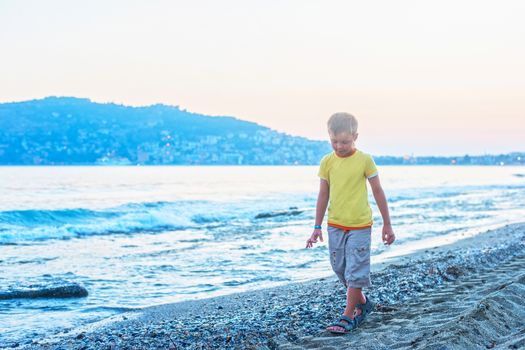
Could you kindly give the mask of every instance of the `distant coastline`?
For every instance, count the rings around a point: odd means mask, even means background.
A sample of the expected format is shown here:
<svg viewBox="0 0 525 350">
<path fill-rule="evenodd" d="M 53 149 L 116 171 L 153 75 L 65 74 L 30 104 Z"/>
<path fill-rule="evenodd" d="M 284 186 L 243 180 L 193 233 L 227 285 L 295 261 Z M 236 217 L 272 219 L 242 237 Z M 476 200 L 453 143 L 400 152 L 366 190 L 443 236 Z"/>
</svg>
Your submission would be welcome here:
<svg viewBox="0 0 525 350">
<path fill-rule="evenodd" d="M 496 155 L 470 156 L 449 157 L 429 156 L 420 157 L 410 156 L 401 157 L 391 156 L 373 156 L 376 164 L 382 166 L 525 166 L 525 152 L 515 152 L 515 153 Z M 94 166 L 195 166 L 299 166 L 318 165 L 318 162 L 308 163 L 302 163 L 298 162 L 292 163 L 247 163 L 245 164 L 237 162 L 225 163 L 201 163 L 197 162 L 181 163 L 166 163 L 148 164 L 134 163 L 128 159 L 119 159 L 103 158 L 102 160 L 92 163 L 66 163 L 42 162 L 34 163 L 4 163 L 0 162 L 0 166 Z"/>
<path fill-rule="evenodd" d="M 214 165 L 317 165 L 322 157 L 332 149 L 327 141 L 316 141 L 279 132 L 257 124 L 226 116 L 210 116 L 189 112 L 178 107 L 159 104 L 145 107 L 133 107 L 109 103 L 96 103 L 84 98 L 62 97 L 48 97 L 43 99 L 11 103 L 0 103 L 0 165 L 91 166 Z M 430 156 L 384 156 L 374 155 L 375 161 L 379 165 L 525 165 L 525 151 L 494 155 Z"/>
</svg>

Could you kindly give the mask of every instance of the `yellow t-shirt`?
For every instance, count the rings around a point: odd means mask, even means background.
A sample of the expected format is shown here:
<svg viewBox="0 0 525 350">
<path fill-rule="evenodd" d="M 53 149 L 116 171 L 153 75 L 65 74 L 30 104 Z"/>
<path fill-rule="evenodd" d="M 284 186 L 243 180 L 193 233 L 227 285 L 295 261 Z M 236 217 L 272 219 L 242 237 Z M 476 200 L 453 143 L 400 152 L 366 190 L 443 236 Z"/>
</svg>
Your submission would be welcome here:
<svg viewBox="0 0 525 350">
<path fill-rule="evenodd" d="M 346 157 L 339 157 L 333 152 L 324 156 L 321 162 L 319 170 L 319 177 L 327 181 L 329 185 L 329 194 L 328 225 L 346 230 L 369 227 L 372 225 L 372 212 L 368 200 L 368 194 L 366 180 L 377 175 L 377 168 L 371 156 L 356 149 L 354 153 Z"/>
</svg>

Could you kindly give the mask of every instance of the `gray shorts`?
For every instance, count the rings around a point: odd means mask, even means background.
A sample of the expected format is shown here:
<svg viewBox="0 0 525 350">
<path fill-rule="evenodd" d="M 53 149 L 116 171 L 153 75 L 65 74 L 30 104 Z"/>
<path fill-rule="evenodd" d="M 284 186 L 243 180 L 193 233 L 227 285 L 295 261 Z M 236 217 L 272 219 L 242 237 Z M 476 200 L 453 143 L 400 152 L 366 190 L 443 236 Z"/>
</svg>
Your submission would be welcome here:
<svg viewBox="0 0 525 350">
<path fill-rule="evenodd" d="M 330 260 L 333 270 L 344 285 L 351 288 L 360 288 L 371 286 L 370 275 L 370 257 L 371 235 L 371 228 L 359 229 L 346 231 L 335 227 L 328 226 L 329 245 Z"/>
</svg>

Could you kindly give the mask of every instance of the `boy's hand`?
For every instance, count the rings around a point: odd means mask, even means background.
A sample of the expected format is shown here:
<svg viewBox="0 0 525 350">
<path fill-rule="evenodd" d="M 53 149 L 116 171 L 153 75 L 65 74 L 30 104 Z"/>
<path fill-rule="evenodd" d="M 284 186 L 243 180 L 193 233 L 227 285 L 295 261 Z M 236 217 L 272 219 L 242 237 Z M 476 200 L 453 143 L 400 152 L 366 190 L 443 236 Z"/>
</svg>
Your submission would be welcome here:
<svg viewBox="0 0 525 350">
<path fill-rule="evenodd" d="M 314 229 L 314 230 L 311 236 L 307 241 L 306 248 L 312 248 L 314 243 L 317 243 L 317 238 L 319 238 L 321 242 L 323 242 L 322 231 L 321 229 Z"/>
<path fill-rule="evenodd" d="M 391 225 L 384 225 L 383 227 L 382 234 L 382 238 L 383 242 L 385 245 L 389 245 L 393 243 L 395 240 L 395 235 L 394 233 Z"/>
</svg>

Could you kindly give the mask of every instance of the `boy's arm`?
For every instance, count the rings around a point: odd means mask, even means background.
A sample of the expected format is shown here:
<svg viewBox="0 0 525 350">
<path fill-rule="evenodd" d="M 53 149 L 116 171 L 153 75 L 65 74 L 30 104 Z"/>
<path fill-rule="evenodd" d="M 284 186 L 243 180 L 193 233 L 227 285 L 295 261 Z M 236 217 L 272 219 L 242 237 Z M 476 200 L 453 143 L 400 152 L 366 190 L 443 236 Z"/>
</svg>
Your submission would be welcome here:
<svg viewBox="0 0 525 350">
<path fill-rule="evenodd" d="M 326 210 L 328 204 L 329 196 L 329 183 L 324 179 L 320 179 L 320 187 L 316 207 L 315 226 L 321 226 L 323 221 Z M 317 243 L 317 239 L 318 237 L 322 243 L 323 239 L 322 234 L 322 229 L 314 229 L 314 230 L 311 236 L 307 241 L 306 248 L 312 248 L 314 243 Z"/>
<path fill-rule="evenodd" d="M 329 197 L 329 183 L 324 179 L 320 179 L 320 187 L 317 202 L 316 208 L 316 212 L 315 225 L 322 225 L 328 203 Z"/>
<path fill-rule="evenodd" d="M 385 194 L 380 183 L 379 176 L 377 175 L 368 179 L 368 180 L 372 189 L 373 195 L 383 219 L 383 223 L 382 238 L 384 243 L 388 245 L 392 244 L 395 239 L 395 235 L 392 228 L 390 218 L 388 206 Z"/>
</svg>

